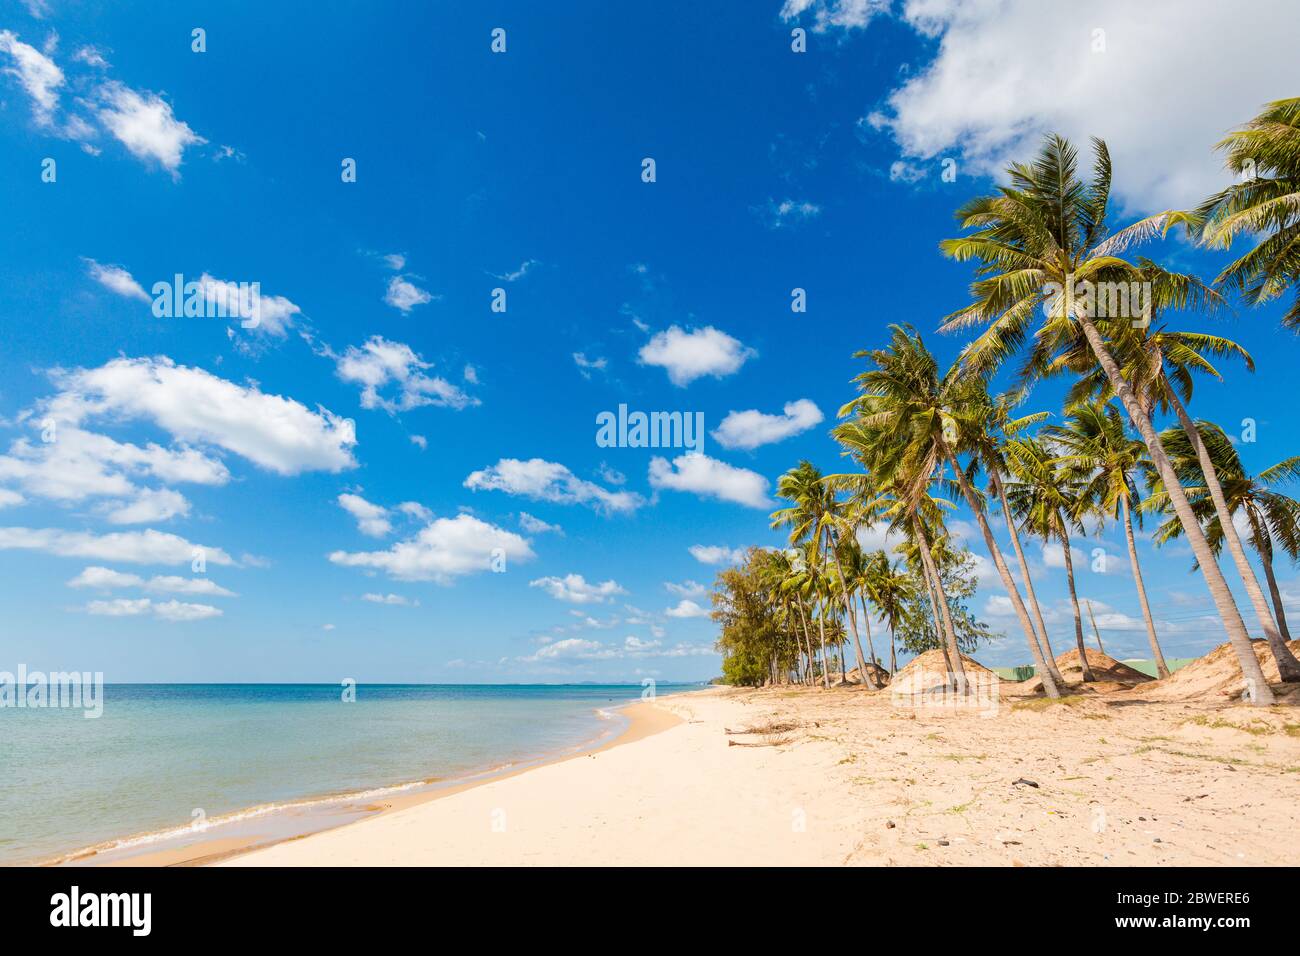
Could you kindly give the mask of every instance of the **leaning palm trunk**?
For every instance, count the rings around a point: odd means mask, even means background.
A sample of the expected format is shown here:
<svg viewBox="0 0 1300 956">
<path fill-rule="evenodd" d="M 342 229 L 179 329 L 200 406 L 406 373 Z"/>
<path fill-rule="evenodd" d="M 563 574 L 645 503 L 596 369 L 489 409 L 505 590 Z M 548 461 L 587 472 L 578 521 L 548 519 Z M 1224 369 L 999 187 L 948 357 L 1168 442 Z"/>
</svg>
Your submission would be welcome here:
<svg viewBox="0 0 1300 956">
<path fill-rule="evenodd" d="M 1170 390 L 1171 403 L 1196 455 L 1217 514 L 1224 538 L 1279 669 L 1279 676 L 1283 682 L 1300 682 L 1300 663 L 1290 651 L 1280 633 L 1254 571 L 1246 555 L 1235 526 L 1215 468 L 1196 426 L 1177 395 Z"/>
<path fill-rule="evenodd" d="M 947 448 L 943 448 L 958 481 L 961 490 L 976 518 L 985 542 L 1005 587 L 1012 601 L 1015 612 L 1029 644 L 1037 666 L 1037 670 L 1042 676 L 1045 694 L 1052 699 L 1060 696 L 1056 681 L 1043 656 L 1043 650 L 1039 645 L 1031 622 L 1017 586 L 996 543 L 982 506 L 970 485 L 953 452 Z"/>
<path fill-rule="evenodd" d="M 1283 640 L 1288 642 L 1291 640 L 1284 610 L 1282 598 L 1275 576 L 1272 564 L 1272 554 L 1266 554 L 1261 550 L 1257 549 L 1261 559 L 1265 572 L 1276 614 L 1277 621 Z"/>
<path fill-rule="evenodd" d="M 1275 700 L 1251 645 L 1251 641 L 1231 592 L 1162 443 L 1151 422 L 1144 414 L 1129 384 L 1125 379 L 1096 326 L 1088 316 L 1080 315 L 1076 317 L 1092 350 L 1132 422 L 1139 432 L 1168 493 L 1169 499 L 1182 525 L 1238 659 L 1246 682 L 1248 697 L 1260 706 L 1271 705 Z M 1067 275 L 1066 289 L 1073 289 L 1073 275 Z"/>
<path fill-rule="evenodd" d="M 1039 653 L 1034 655 L 1036 660 L 1044 660 L 1047 670 L 1058 685 L 1063 684 L 1064 680 L 1057 667 L 1048 634 L 1033 584 L 1028 565 L 1024 555 L 1017 527 L 1005 493 L 1005 488 L 996 470 L 991 468 L 990 473 L 1001 503 L 1002 510 L 1010 531 L 1013 549 L 1018 561 L 1025 583 L 1027 596 L 1033 610 L 1041 643 Z"/>
<path fill-rule="evenodd" d="M 950 670 L 950 677 L 958 694 L 964 697 L 967 692 L 967 681 L 951 615 L 941 577 L 933 560 L 928 539 L 921 533 L 918 521 L 918 550 L 923 564 L 932 581 L 946 636 L 946 654 L 949 658 Z"/>
<path fill-rule="evenodd" d="M 1167 678 L 1171 673 L 1167 665 L 1158 641 L 1138 558 L 1130 508 L 1127 495 L 1120 496 L 1130 562 L 1154 661 L 1156 665 L 1159 679 Z"/>
<path fill-rule="evenodd" d="M 1076 644 L 1082 668 L 1082 678 L 1084 682 L 1095 682 L 1096 678 L 1091 669 L 1084 644 L 1080 609 L 1077 597 L 1069 536 L 1064 520 L 1058 516 L 1060 534 L 1067 577 L 1068 592 L 1071 601 L 1076 637 Z"/>
</svg>

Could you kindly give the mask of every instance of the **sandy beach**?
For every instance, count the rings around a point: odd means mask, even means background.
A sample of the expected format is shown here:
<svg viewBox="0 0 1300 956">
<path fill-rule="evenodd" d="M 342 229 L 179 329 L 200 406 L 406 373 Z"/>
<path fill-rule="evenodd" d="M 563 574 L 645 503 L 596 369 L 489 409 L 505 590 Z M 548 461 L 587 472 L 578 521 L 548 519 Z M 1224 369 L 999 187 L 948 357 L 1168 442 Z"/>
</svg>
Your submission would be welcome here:
<svg viewBox="0 0 1300 956">
<path fill-rule="evenodd" d="M 1221 700 L 1165 701 L 1124 694 L 1075 696 L 1058 703 L 1004 695 L 993 712 L 913 706 L 883 691 L 788 687 L 757 690 L 718 688 L 631 706 L 629 732 L 598 750 L 384 811 L 355 823 L 221 860 L 219 866 L 413 865 L 1286 865 L 1300 854 L 1294 809 L 1300 801 L 1300 712 L 1290 705 L 1263 710 Z"/>
</svg>

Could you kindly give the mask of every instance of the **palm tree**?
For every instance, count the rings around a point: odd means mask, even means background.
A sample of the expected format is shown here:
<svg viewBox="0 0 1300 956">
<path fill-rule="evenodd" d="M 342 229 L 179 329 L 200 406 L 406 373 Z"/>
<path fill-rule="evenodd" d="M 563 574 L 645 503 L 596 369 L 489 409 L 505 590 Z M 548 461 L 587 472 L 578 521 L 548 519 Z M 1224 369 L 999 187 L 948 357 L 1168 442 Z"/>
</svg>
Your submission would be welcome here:
<svg viewBox="0 0 1300 956">
<path fill-rule="evenodd" d="M 1057 666 L 1028 563 L 1025 558 L 1015 516 L 1007 501 L 1003 477 L 1009 472 L 1003 451 L 1005 442 L 1027 428 L 1044 420 L 1048 413 L 1040 412 L 1013 418 L 1012 411 L 1024 398 L 1026 393 L 1024 389 L 990 398 L 986 390 L 977 384 L 973 384 L 966 410 L 962 417 L 967 426 L 965 432 L 972 457 L 979 462 L 989 476 L 989 490 L 995 494 L 1010 532 L 1013 550 L 1017 559 L 1043 652 L 1041 656 L 1053 680 L 1062 685 L 1064 680 Z"/>
<path fill-rule="evenodd" d="M 902 620 L 906 603 L 911 596 L 911 589 L 906 575 L 899 570 L 882 548 L 872 553 L 864 563 L 864 595 L 869 595 L 889 629 L 890 637 L 890 675 L 897 672 L 896 643 L 896 630 Z"/>
<path fill-rule="evenodd" d="M 1225 166 L 1242 179 L 1208 199 L 1195 212 L 1201 224 L 1201 240 L 1211 247 L 1227 249 L 1238 236 L 1249 236 L 1256 243 L 1251 250 L 1228 265 L 1214 281 L 1238 289 L 1251 306 L 1276 298 L 1291 286 L 1296 292 L 1295 301 L 1282 317 L 1284 327 L 1300 328 L 1300 112 L 1300 96 L 1272 102 L 1255 118 L 1216 145 L 1227 153 Z"/>
<path fill-rule="evenodd" d="M 1014 479 L 1007 494 L 1015 512 L 1045 543 L 1055 539 L 1061 543 L 1078 649 L 1084 682 L 1092 682 L 1096 679 L 1089 664 L 1083 639 L 1081 614 L 1076 589 L 1069 526 L 1080 527 L 1080 498 L 1068 475 L 1054 465 L 1053 456 L 1043 444 L 1036 439 L 1025 437 L 1006 442 L 1005 452 Z"/>
<path fill-rule="evenodd" d="M 874 463 L 886 456 L 890 446 L 883 440 L 881 432 L 866 419 L 860 416 L 836 426 L 831 433 L 844 446 L 845 454 L 854 457 L 864 469 L 864 474 L 839 474 L 826 477 L 828 486 L 850 492 L 849 509 L 858 521 L 869 524 L 883 518 L 891 531 L 901 533 L 916 550 L 921 576 L 926 582 L 938 631 L 942 635 L 951 678 L 957 691 L 964 694 L 966 686 L 964 667 L 957 649 L 957 641 L 942 582 L 937 573 L 930 548 L 920 548 L 916 542 L 942 540 L 942 511 L 949 503 L 925 493 L 931 481 L 913 476 L 895 466 L 885 479 L 886 468 L 873 474 Z M 936 540 L 936 527 L 941 537 Z"/>
<path fill-rule="evenodd" d="M 1227 547 L 1276 661 L 1282 681 L 1300 681 L 1300 664 L 1285 643 L 1235 526 L 1227 519 L 1228 505 L 1214 463 L 1187 409 L 1196 372 L 1223 378 L 1211 360 L 1223 357 L 1241 359 L 1249 371 L 1255 370 L 1252 358 L 1241 346 L 1225 337 L 1148 327 L 1143 329 L 1118 328 L 1110 343 L 1125 379 L 1136 394 L 1148 420 L 1157 412 L 1173 411 L 1188 436 L 1200 469 L 1193 482 L 1204 485 L 1223 526 Z M 1108 400 L 1113 391 L 1107 379 L 1090 363 L 1086 344 L 1076 336 L 1073 341 L 1061 342 L 1059 355 L 1049 361 L 1033 360 L 1045 375 L 1071 369 L 1082 374 L 1069 393 L 1075 402 L 1093 396 Z"/>
<path fill-rule="evenodd" d="M 1276 486 L 1300 479 L 1300 456 L 1292 456 L 1254 476 L 1246 471 L 1233 444 L 1216 424 L 1198 420 L 1196 426 L 1220 477 L 1230 517 L 1226 525 L 1206 497 L 1206 489 L 1193 484 L 1201 474 L 1198 461 L 1184 429 L 1170 429 L 1161 436 L 1175 465 L 1187 484 L 1194 506 L 1205 522 L 1207 538 L 1217 555 L 1226 540 L 1225 527 L 1233 524 L 1232 518 L 1241 513 L 1249 530 L 1251 545 L 1261 559 L 1282 639 L 1291 640 L 1273 564 L 1276 544 L 1294 561 L 1300 556 L 1300 502 L 1275 490 Z M 1178 536 L 1181 529 L 1167 521 L 1158 531 L 1160 541 Z M 1164 504 L 1162 495 L 1157 504 Z"/>
<path fill-rule="evenodd" d="M 1065 453 L 1058 461 L 1074 471 L 1072 478 L 1086 483 L 1080 497 L 1093 503 L 1102 514 L 1120 518 L 1124 526 L 1130 562 L 1151 649 L 1160 679 L 1171 675 L 1159 644 L 1136 549 L 1133 517 L 1136 512 L 1140 524 L 1143 499 L 1136 481 L 1148 459 L 1145 445 L 1128 433 L 1120 411 L 1112 403 L 1075 405 L 1062 426 L 1049 426 L 1043 430 Z"/>
<path fill-rule="evenodd" d="M 986 546 L 1007 591 L 1050 696 L 1056 696 L 1055 680 L 1047 667 L 1026 608 L 989 525 L 983 500 L 976 492 L 957 458 L 958 453 L 978 444 L 977 434 L 982 426 L 980 395 L 985 394 L 983 381 L 956 367 L 940 377 L 936 361 L 913 328 L 894 324 L 889 347 L 857 354 L 871 359 L 874 367 L 856 377 L 861 396 L 841 409 L 841 417 L 855 412 L 879 432 L 880 446 L 886 457 L 875 466 L 897 474 L 906 498 L 918 498 L 935 475 L 950 466 L 956 484 L 975 517 Z M 928 540 L 927 528 L 914 529 L 919 540 Z M 923 559 L 927 558 L 927 548 L 920 549 Z"/>
<path fill-rule="evenodd" d="M 1083 283 L 1148 283 L 1153 308 L 1162 306 L 1183 283 L 1154 281 L 1162 276 L 1176 278 L 1148 261 L 1133 264 L 1119 255 L 1129 245 L 1167 229 L 1181 219 L 1173 212 L 1143 220 L 1107 237 L 1107 221 L 1112 163 L 1103 141 L 1093 140 L 1096 159 L 1092 183 L 1084 183 L 1078 175 L 1076 150 L 1060 136 L 1050 136 L 1033 165 L 1013 164 L 1009 167 L 1011 182 L 996 194 L 973 199 L 957 212 L 959 222 L 974 233 L 940 243 L 942 252 L 960 261 L 979 260 L 971 304 L 946 318 L 945 330 L 985 323 L 989 327 L 963 351 L 962 363 L 981 374 L 1002 364 L 1034 334 L 1040 308 L 1047 319 L 1037 331 L 1039 338 L 1077 326 L 1147 447 L 1154 466 L 1169 492 L 1171 506 L 1182 524 L 1239 661 L 1254 703 L 1265 705 L 1273 702 L 1242 617 L 1159 437 L 1111 351 L 1087 298 L 1079 295 Z"/>
<path fill-rule="evenodd" d="M 878 665 L 871 630 L 870 617 L 865 589 L 867 565 L 867 558 L 855 535 L 851 533 L 840 536 L 836 550 L 837 561 L 843 572 L 852 609 L 852 598 L 855 594 L 860 600 L 863 616 L 863 623 L 868 645 L 868 662 L 873 665 Z M 879 687 L 874 670 L 870 676 L 860 672 L 862 682 L 874 688 Z M 847 514 L 847 509 L 841 509 L 841 519 Z M 850 610 L 851 616 L 856 617 L 856 611 Z"/>
<path fill-rule="evenodd" d="M 829 554 L 839 556 L 834 550 L 835 530 L 841 508 L 831 487 L 824 481 L 821 473 L 811 462 L 804 460 L 795 468 L 780 477 L 776 494 L 794 503 L 790 507 L 779 509 L 771 515 L 773 528 L 789 527 L 791 544 L 811 540 L 820 552 L 817 563 L 824 569 Z M 876 687 L 874 677 L 867 677 L 856 620 L 847 590 L 843 568 L 838 566 L 835 583 L 839 583 L 844 608 L 852 627 L 859 672 L 864 675 L 864 684 Z"/>
</svg>

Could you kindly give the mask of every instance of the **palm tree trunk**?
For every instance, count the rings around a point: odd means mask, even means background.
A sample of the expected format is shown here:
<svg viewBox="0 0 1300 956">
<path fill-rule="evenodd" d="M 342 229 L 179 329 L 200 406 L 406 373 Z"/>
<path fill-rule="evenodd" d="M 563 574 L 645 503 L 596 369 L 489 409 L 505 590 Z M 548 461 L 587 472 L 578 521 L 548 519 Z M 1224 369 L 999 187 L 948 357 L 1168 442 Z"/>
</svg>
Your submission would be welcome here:
<svg viewBox="0 0 1300 956">
<path fill-rule="evenodd" d="M 1067 575 L 1068 593 L 1071 601 L 1076 637 L 1076 645 L 1080 657 L 1082 672 L 1083 682 L 1095 682 L 1096 678 L 1089 663 L 1083 638 L 1080 608 L 1077 597 L 1069 536 L 1065 521 L 1058 514 L 1059 530 Z"/>
<path fill-rule="evenodd" d="M 864 616 L 863 620 L 868 643 L 868 649 L 870 656 L 870 663 L 875 667 L 877 660 L 874 650 L 874 646 L 870 623 L 870 618 L 865 596 L 860 595 L 861 602 Z"/>
<path fill-rule="evenodd" d="M 1088 315 L 1077 315 L 1077 319 L 1094 354 L 1143 441 L 1164 484 L 1171 503 L 1183 527 L 1240 664 L 1250 699 L 1259 706 L 1273 705 L 1275 698 L 1264 676 L 1245 626 L 1227 583 L 1217 563 L 1187 498 L 1185 491 L 1150 420 L 1143 412 L 1129 384 L 1125 379 L 1096 326 Z M 1067 275 L 1067 288 L 1073 288 L 1073 275 Z"/>
<path fill-rule="evenodd" d="M 895 633 L 892 623 L 889 629 L 890 637 L 890 654 L 891 666 L 890 670 L 891 676 L 897 672 L 897 667 Z"/>
<path fill-rule="evenodd" d="M 813 650 L 806 617 L 803 606 L 802 595 L 797 602 L 806 648 L 808 665 L 805 674 L 804 683 L 811 685 L 813 682 Z"/>
<path fill-rule="evenodd" d="M 1044 658 L 1048 670 L 1057 684 L 1063 684 L 1064 680 L 1057 667 L 1048 634 L 1023 550 L 1013 513 L 1010 508 L 1000 476 L 995 469 L 990 469 L 991 477 L 998 494 L 1003 512 L 1011 534 L 1012 545 L 1026 584 L 1026 593 L 1033 611 L 1041 641 L 1041 652 L 1034 659 Z"/>
<path fill-rule="evenodd" d="M 855 615 L 850 597 L 847 590 L 842 562 L 839 557 L 838 552 L 834 552 L 836 566 L 838 570 L 842 596 L 853 634 L 857 664 L 859 671 L 861 683 L 874 689 L 879 689 L 873 676 L 868 676 L 866 669 Z M 830 531 L 828 527 L 827 534 L 826 551 L 832 551 L 830 539 Z M 847 674 L 843 674 L 844 679 L 847 684 Z"/>
<path fill-rule="evenodd" d="M 1149 642 L 1160 679 L 1169 677 L 1171 673 L 1167 665 L 1158 641 L 1137 554 L 1131 513 L 1127 495 L 1121 495 L 1121 501 L 1126 537 L 1131 566 L 1148 636 Z"/>
<path fill-rule="evenodd" d="M 1276 580 L 1272 564 L 1272 557 L 1259 552 L 1276 613 L 1276 617 L 1283 639 L 1288 642 L 1291 640 L 1283 606 L 1282 598 Z"/>
<path fill-rule="evenodd" d="M 820 636 L 822 668 L 822 675 L 823 685 L 825 689 L 829 689 L 830 685 L 829 680 L 829 662 L 827 654 L 827 647 L 825 631 L 826 602 L 822 601 L 822 612 L 818 617 L 818 621 Z"/>
<path fill-rule="evenodd" d="M 1047 665 L 1017 586 L 1009 570 L 993 535 L 985 514 L 953 452 L 945 447 L 943 451 L 952 467 L 964 497 L 975 515 L 986 545 L 1011 599 L 1018 619 L 1026 636 L 1037 665 L 1038 672 L 1042 675 L 1044 690 L 1049 698 L 1059 698 L 1059 691 L 1051 669 Z"/>
<path fill-rule="evenodd" d="M 1281 680 L 1285 682 L 1300 682 L 1300 663 L 1287 647 L 1269 608 L 1255 573 L 1245 553 L 1214 466 L 1197 428 L 1175 391 L 1171 388 L 1168 395 L 1178 418 L 1194 449 L 1217 513 L 1224 538 L 1278 666 Z"/>
<path fill-rule="evenodd" d="M 942 581 L 933 559 L 928 538 L 922 533 L 919 521 L 915 522 L 918 534 L 919 551 L 922 562 L 931 576 L 946 632 L 946 646 L 951 668 L 951 676 L 958 694 L 964 697 L 967 693 L 967 682 L 963 664 Z"/>
</svg>

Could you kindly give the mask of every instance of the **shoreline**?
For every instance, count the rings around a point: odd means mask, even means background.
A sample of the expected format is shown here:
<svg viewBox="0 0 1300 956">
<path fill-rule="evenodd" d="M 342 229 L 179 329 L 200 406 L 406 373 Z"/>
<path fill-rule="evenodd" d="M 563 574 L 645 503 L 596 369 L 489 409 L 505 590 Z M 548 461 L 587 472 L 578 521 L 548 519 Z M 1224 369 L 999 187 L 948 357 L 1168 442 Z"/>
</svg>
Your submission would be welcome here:
<svg viewBox="0 0 1300 956">
<path fill-rule="evenodd" d="M 215 860 L 220 866 L 935 866 L 1284 866 L 1300 852 L 1292 811 L 1300 796 L 1300 730 L 1291 707 L 1266 712 L 1228 700 L 1164 701 L 1127 696 L 1075 695 L 1060 703 L 1008 696 L 994 712 L 897 703 L 886 690 L 790 687 L 760 689 L 715 689 L 661 700 L 654 706 L 680 718 L 666 730 L 574 759 L 557 761 L 328 831 Z"/>
<path fill-rule="evenodd" d="M 548 765 L 587 756 L 657 733 L 678 720 L 674 717 L 663 723 L 667 713 L 644 701 L 635 701 L 605 709 L 626 725 L 570 746 L 523 761 L 447 779 L 427 779 L 376 787 L 353 793 L 324 794 L 281 803 L 257 804 L 226 813 L 208 824 L 222 833 L 186 841 L 190 829 L 186 825 L 143 832 L 109 840 L 39 860 L 11 864 L 19 866 L 64 867 L 91 866 L 114 867 L 157 867 L 206 865 L 246 853 L 270 848 L 285 842 L 304 839 L 411 806 L 416 806 Z M 242 828 L 256 831 L 294 817 L 311 819 L 294 831 L 271 835 L 255 832 L 230 835 L 229 830 Z M 180 845 L 149 849 L 150 842 L 182 841 Z"/>
</svg>

